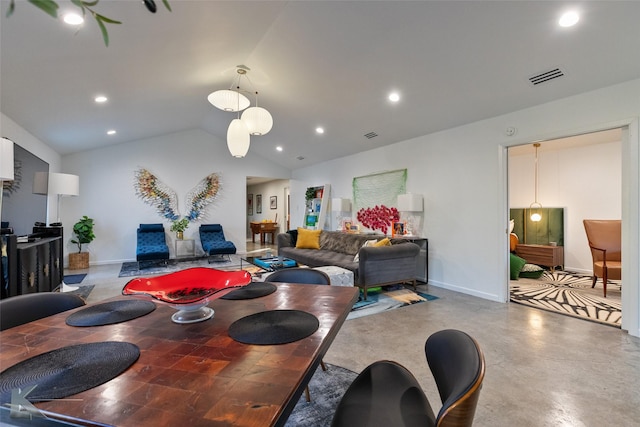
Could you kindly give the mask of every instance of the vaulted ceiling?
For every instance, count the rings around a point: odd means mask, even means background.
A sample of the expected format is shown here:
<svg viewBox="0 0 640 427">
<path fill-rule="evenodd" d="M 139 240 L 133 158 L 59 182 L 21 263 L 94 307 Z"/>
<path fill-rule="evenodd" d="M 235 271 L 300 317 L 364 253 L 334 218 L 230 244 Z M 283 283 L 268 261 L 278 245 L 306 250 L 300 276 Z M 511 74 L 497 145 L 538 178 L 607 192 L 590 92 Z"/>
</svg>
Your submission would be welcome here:
<svg viewBox="0 0 640 427">
<path fill-rule="evenodd" d="M 275 126 L 266 136 L 252 137 L 250 151 L 292 169 L 378 147 L 640 77 L 640 2 L 594 1 L 579 2 L 533 1 L 256 1 L 169 1 L 173 11 L 167 11 L 158 0 L 158 12 L 151 14 L 140 1 L 100 1 L 95 9 L 105 16 L 122 21 L 122 25 L 107 25 L 111 43 L 105 47 L 97 24 L 90 17 L 78 31 L 54 19 L 27 2 L 18 1 L 12 17 L 5 17 L 9 0 L 0 0 L 0 111 L 57 151 L 64 154 L 134 141 L 188 129 L 201 128 L 225 141 L 228 125 L 236 114 L 220 111 L 207 102 L 207 95 L 215 90 L 229 88 L 240 64 L 250 67 L 249 78 L 260 94 L 260 104 L 271 112 Z M 582 15 L 577 25 L 568 29 L 557 26 L 558 17 L 572 6 Z M 558 68 L 564 76 L 537 85 L 531 84 L 530 77 Z M 386 96 L 394 89 L 401 94 L 401 101 L 391 104 Z M 105 104 L 95 104 L 93 98 L 100 93 L 110 98 Z M 61 10 L 75 8 L 70 2 L 60 1 Z M 324 135 L 314 133 L 317 126 L 325 127 Z M 108 129 L 116 129 L 116 135 L 106 135 Z"/>
</svg>

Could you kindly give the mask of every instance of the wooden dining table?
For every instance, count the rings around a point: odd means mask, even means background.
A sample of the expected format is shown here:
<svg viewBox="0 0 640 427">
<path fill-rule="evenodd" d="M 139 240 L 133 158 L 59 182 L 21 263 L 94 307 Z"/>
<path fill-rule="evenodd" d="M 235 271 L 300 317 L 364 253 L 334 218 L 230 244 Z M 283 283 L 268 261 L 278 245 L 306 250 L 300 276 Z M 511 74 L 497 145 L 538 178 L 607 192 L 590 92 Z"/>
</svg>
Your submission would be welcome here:
<svg viewBox="0 0 640 427">
<path fill-rule="evenodd" d="M 116 324 L 92 327 L 71 327 L 64 322 L 67 317 L 81 308 L 65 312 L 0 332 L 0 369 L 4 370 L 19 362 L 45 352 L 75 344 L 109 341 L 123 341 L 138 345 L 141 356 L 129 369 L 108 382 L 65 399 L 34 403 L 37 409 L 75 418 L 118 426 L 283 426 L 358 297 L 357 288 L 279 283 L 275 292 L 261 298 L 242 300 L 216 299 L 208 305 L 216 312 L 212 319 L 200 323 L 177 324 L 170 321 L 175 309 L 158 302 L 156 310 L 142 317 Z M 236 341 L 229 336 L 228 329 L 234 321 L 258 312 L 283 309 L 300 310 L 313 314 L 319 321 L 319 328 L 310 336 L 291 343 L 278 345 L 247 345 Z M 103 302 L 131 297 L 116 297 Z"/>
</svg>

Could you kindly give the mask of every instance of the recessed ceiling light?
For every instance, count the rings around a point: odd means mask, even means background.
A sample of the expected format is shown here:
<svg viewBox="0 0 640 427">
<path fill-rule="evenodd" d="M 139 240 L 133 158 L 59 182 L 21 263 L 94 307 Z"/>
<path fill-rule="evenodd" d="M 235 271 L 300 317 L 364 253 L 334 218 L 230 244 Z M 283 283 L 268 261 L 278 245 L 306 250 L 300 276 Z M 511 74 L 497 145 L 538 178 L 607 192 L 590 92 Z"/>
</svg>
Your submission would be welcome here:
<svg viewBox="0 0 640 427">
<path fill-rule="evenodd" d="M 393 92 L 389 94 L 388 99 L 392 102 L 397 102 L 400 100 L 400 96 L 399 93 L 395 92 Z"/>
<path fill-rule="evenodd" d="M 558 23 L 561 27 L 570 27 L 576 24 L 579 20 L 579 16 L 577 12 L 573 11 L 568 11 L 561 16 Z"/>
<path fill-rule="evenodd" d="M 108 130 L 107 133 L 107 135 L 114 135 L 116 134 L 116 130 Z"/>
<path fill-rule="evenodd" d="M 107 101 L 109 99 L 105 96 L 101 95 L 94 97 L 94 101 L 97 103 L 103 103 Z"/>
<path fill-rule="evenodd" d="M 276 149 L 277 151 L 281 152 L 283 151 L 283 147 L 281 146 L 277 146 Z"/>
<path fill-rule="evenodd" d="M 63 17 L 63 21 L 68 24 L 71 25 L 80 25 L 84 22 L 84 18 L 80 15 L 76 13 L 66 13 Z"/>
<path fill-rule="evenodd" d="M 316 133 L 319 134 L 323 134 L 324 132 L 324 128 L 320 127 L 317 127 L 316 129 Z"/>
</svg>

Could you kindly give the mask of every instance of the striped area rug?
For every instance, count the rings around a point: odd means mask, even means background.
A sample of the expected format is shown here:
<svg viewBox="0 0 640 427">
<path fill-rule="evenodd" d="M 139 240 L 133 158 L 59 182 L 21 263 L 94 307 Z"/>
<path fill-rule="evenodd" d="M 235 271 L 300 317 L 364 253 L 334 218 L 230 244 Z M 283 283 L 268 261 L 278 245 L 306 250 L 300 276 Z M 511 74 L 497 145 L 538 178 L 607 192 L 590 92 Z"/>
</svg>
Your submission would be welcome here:
<svg viewBox="0 0 640 427">
<path fill-rule="evenodd" d="M 602 281 L 598 281 L 595 288 L 591 289 L 592 283 L 591 276 L 563 271 L 547 272 L 539 279 L 532 279 L 520 278 L 519 280 L 510 282 L 510 300 L 516 303 L 584 319 L 620 328 L 622 315 L 621 307 L 620 281 L 609 281 L 607 287 L 607 298 L 603 297 Z"/>
</svg>

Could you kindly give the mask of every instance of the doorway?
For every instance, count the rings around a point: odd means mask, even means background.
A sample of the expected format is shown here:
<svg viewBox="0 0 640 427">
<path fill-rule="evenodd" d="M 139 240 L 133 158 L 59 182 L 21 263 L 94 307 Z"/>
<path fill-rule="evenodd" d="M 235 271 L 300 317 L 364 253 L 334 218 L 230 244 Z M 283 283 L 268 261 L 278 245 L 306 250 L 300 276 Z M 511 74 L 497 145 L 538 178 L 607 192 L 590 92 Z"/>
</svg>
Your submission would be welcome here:
<svg viewBox="0 0 640 427">
<path fill-rule="evenodd" d="M 540 141 L 537 148 L 531 143 L 507 148 L 508 174 L 507 182 L 509 217 L 521 223 L 516 234 L 517 247 L 510 256 L 511 272 L 519 268 L 521 261 L 513 258 L 528 258 L 521 274 L 512 276 L 509 285 L 509 301 L 549 310 L 556 310 L 579 317 L 594 317 L 620 327 L 622 307 L 622 292 L 618 283 L 609 284 L 605 300 L 601 280 L 591 289 L 592 258 L 582 223 L 582 219 L 622 219 L 623 203 L 622 173 L 624 128 L 615 128 L 573 136 Z M 528 217 L 537 201 L 542 205 L 547 216 L 553 210 L 561 211 L 559 220 L 544 218 L 538 222 L 531 222 Z M 522 222 L 540 228 L 523 234 Z M 586 311 L 579 304 L 590 304 L 597 307 Z M 576 307 L 572 314 L 572 303 Z M 540 265 L 546 270 L 540 272 Z"/>
</svg>

